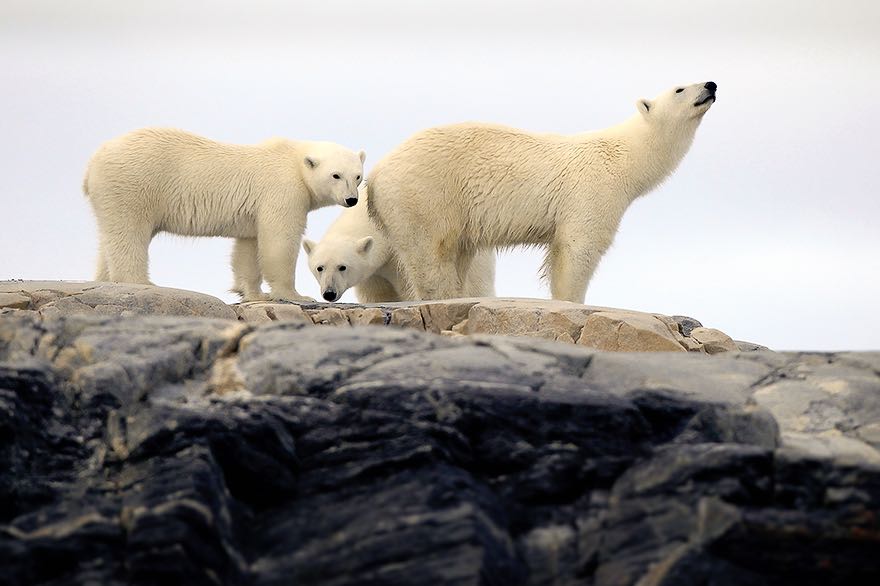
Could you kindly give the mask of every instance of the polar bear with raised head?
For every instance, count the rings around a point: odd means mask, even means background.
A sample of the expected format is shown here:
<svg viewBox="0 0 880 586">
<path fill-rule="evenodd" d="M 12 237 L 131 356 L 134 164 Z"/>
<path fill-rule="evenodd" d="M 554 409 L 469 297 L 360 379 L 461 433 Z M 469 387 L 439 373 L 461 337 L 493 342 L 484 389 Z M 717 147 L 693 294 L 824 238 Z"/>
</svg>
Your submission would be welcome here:
<svg viewBox="0 0 880 586">
<path fill-rule="evenodd" d="M 176 129 L 149 128 L 138 130 L 104 143 L 89 161 L 83 187 L 97 219 L 99 236 L 97 280 L 148 284 L 148 248 L 153 237 L 160 231 L 187 236 L 218 236 L 235 238 L 232 259 L 235 289 L 246 300 L 266 299 L 295 301 L 312 300 L 296 293 L 294 271 L 308 211 L 335 204 L 351 207 L 357 203 L 365 155 L 328 142 L 297 141 L 275 138 L 256 145 L 239 145 L 216 142 Z M 272 293 L 266 297 L 260 288 L 264 276 Z"/>
<path fill-rule="evenodd" d="M 365 205 L 366 189 L 361 189 L 359 205 L 342 211 L 337 219 L 333 222 L 319 242 L 303 239 L 303 247 L 308 256 L 309 268 L 319 284 L 322 297 L 331 302 L 338 300 L 348 288 L 354 287 L 358 301 L 362 303 L 376 303 L 401 301 L 411 298 L 415 287 L 400 274 L 396 256 L 386 237 L 370 219 Z M 463 284 L 462 297 L 494 297 L 495 255 L 493 250 L 482 250 L 477 253 Z"/>
<path fill-rule="evenodd" d="M 367 182 L 369 213 L 382 228 L 400 262 L 405 278 L 414 284 L 416 299 L 460 297 L 474 255 L 480 249 L 521 245 L 542 245 L 548 247 L 543 272 L 549 276 L 552 298 L 583 303 L 587 285 L 601 257 L 610 246 L 626 208 L 638 197 L 647 193 L 673 172 L 688 150 L 703 117 L 715 101 L 716 83 L 708 82 L 675 87 L 652 100 L 638 99 L 636 114 L 618 126 L 574 135 L 538 134 L 490 124 L 468 123 L 433 128 L 414 135 L 377 163 Z"/>
</svg>

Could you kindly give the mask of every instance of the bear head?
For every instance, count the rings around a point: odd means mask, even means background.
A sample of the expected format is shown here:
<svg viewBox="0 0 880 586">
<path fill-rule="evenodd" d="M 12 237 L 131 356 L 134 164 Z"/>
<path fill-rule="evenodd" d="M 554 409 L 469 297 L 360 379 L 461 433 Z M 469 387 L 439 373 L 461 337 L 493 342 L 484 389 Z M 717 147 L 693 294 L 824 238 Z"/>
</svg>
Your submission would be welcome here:
<svg viewBox="0 0 880 586">
<path fill-rule="evenodd" d="M 358 201 L 358 189 L 363 177 L 364 151 L 355 152 L 333 143 L 318 142 L 309 144 L 307 153 L 303 159 L 303 178 L 318 206 L 338 204 L 347 207 L 354 206 Z"/>
<path fill-rule="evenodd" d="M 332 240 L 326 239 L 318 243 L 303 238 L 302 246 L 308 257 L 309 268 L 319 284 L 322 298 L 329 302 L 337 301 L 347 289 L 360 283 L 374 272 L 369 257 L 373 250 L 374 239 L 369 236 L 358 239 L 345 238 Z"/>
<path fill-rule="evenodd" d="M 709 81 L 683 86 L 677 86 L 661 94 L 652 100 L 644 99 L 637 100 L 637 110 L 649 124 L 670 126 L 675 125 L 686 126 L 698 124 L 702 117 L 709 109 L 715 101 L 716 97 L 717 83 Z"/>
</svg>

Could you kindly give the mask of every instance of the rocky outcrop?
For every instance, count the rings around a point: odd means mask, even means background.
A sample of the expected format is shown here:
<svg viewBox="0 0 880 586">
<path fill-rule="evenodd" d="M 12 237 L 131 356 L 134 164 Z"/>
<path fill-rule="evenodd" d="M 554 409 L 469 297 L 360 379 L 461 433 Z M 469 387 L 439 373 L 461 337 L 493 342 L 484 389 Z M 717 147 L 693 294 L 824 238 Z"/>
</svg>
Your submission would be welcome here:
<svg viewBox="0 0 880 586">
<path fill-rule="evenodd" d="M 103 283 L 69 282 L 12 281 L 0 284 L 0 311 L 32 311 L 42 316 L 85 314 L 110 315 L 169 315 L 214 317 L 239 320 L 248 323 L 267 323 L 275 321 L 289 321 L 311 325 L 388 325 L 406 327 L 450 336 L 484 334 L 531 337 L 577 344 L 606 351 L 650 351 L 695 352 L 712 354 L 729 351 L 762 349 L 757 345 L 735 341 L 720 331 L 704 327 L 693 318 L 588 306 L 559 301 L 520 299 L 463 299 L 371 305 L 313 303 L 307 304 L 259 302 L 227 306 L 219 299 L 193 292 L 151 286 Z"/>
<path fill-rule="evenodd" d="M 93 315 L 111 315 L 118 316 L 151 315 L 192 316 L 237 319 L 235 311 L 217 298 L 196 292 L 148 285 L 67 281 L 16 281 L 0 281 L 0 312 L 7 312 L 12 309 L 37 312 L 40 316 Z"/>
<path fill-rule="evenodd" d="M 880 353 L 830 354 L 771 353 L 615 353 L 525 337 L 445 336 L 395 327 L 313 327 L 301 317 L 259 326 L 230 319 L 80 315 L 52 318 L 24 308 L 0 318 L 0 584 L 591 584 L 600 585 L 781 584 L 870 584 L 880 578 L 880 436 Z M 470 309 L 431 308 L 433 321 L 483 319 Z M 342 323 L 336 308 L 324 308 L 323 320 Z"/>
</svg>

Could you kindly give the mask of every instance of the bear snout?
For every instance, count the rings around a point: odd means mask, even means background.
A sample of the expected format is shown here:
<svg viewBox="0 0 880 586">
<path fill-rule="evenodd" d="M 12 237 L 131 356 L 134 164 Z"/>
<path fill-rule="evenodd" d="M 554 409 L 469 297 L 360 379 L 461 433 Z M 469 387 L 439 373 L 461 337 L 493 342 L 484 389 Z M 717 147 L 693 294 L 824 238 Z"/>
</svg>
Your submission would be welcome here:
<svg viewBox="0 0 880 586">
<path fill-rule="evenodd" d="M 349 197 L 345 199 L 345 203 L 347 207 L 352 207 L 357 204 L 359 198 L 355 197 Z"/>
<path fill-rule="evenodd" d="M 713 93 L 717 90 L 717 84 L 714 82 L 710 81 L 705 83 L 704 88 L 708 90 Z"/>
<path fill-rule="evenodd" d="M 326 301 L 331 302 L 335 301 L 337 298 L 337 294 L 334 290 L 330 289 L 324 291 L 322 296 Z"/>
</svg>

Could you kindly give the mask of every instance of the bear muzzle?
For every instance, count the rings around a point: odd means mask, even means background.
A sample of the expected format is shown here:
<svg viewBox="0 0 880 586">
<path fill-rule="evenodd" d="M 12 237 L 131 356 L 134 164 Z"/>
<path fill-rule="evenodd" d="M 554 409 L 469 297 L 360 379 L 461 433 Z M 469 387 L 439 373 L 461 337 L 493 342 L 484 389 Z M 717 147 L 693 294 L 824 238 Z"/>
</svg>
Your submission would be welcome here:
<svg viewBox="0 0 880 586">
<path fill-rule="evenodd" d="M 702 106 L 711 101 L 713 104 L 716 100 L 716 96 L 717 84 L 711 81 L 704 84 L 704 91 L 700 94 L 700 99 L 696 101 L 692 106 L 696 107 Z"/>
<path fill-rule="evenodd" d="M 358 197 L 354 196 L 352 196 L 345 199 L 345 203 L 346 207 L 352 207 L 357 204 L 358 200 Z"/>
<path fill-rule="evenodd" d="M 337 294 L 335 290 L 331 289 L 328 289 L 323 292 L 322 296 L 326 301 L 331 302 L 335 301 L 337 298 Z"/>
</svg>

